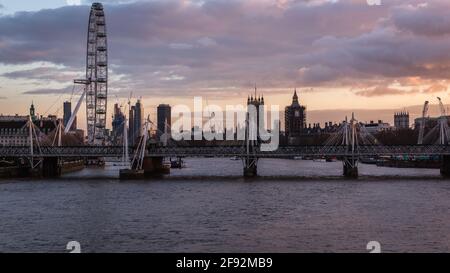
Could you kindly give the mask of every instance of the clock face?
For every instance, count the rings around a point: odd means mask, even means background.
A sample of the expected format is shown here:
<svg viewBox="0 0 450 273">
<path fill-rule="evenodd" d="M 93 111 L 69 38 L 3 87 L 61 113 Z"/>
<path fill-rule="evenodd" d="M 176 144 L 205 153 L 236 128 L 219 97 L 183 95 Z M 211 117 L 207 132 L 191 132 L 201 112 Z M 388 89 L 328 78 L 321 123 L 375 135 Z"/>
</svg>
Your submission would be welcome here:
<svg viewBox="0 0 450 273">
<path fill-rule="evenodd" d="M 295 117 L 300 117 L 300 112 L 301 111 L 297 110 L 295 112 Z"/>
</svg>

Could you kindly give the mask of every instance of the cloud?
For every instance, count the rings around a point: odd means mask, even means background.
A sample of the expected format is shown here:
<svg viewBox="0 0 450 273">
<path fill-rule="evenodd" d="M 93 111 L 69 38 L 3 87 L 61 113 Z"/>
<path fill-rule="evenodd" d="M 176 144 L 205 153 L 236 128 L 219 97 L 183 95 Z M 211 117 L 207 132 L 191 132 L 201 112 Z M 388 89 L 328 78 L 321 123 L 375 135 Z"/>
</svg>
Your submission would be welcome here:
<svg viewBox="0 0 450 273">
<path fill-rule="evenodd" d="M 52 81 L 63 83 L 67 83 L 80 76 L 80 71 L 70 71 L 69 69 L 62 67 L 40 67 L 38 68 L 21 70 L 0 74 L 0 76 L 11 79 L 15 79 L 38 80 L 47 82 Z"/>
<path fill-rule="evenodd" d="M 33 95 L 38 95 L 57 94 L 59 95 L 64 94 L 70 94 L 71 91 L 72 93 L 73 87 L 71 86 L 66 86 L 68 87 L 60 88 L 52 88 L 36 89 L 23 92 L 22 94 Z"/>
<path fill-rule="evenodd" d="M 369 97 L 374 97 L 390 95 L 402 95 L 409 94 L 417 92 L 416 90 L 410 91 L 400 89 L 396 88 L 393 88 L 385 86 L 379 86 L 375 87 L 363 90 L 356 91 L 355 94 L 360 96 Z"/>
<path fill-rule="evenodd" d="M 442 36 L 450 34 L 450 19 L 447 12 L 450 7 L 450 3 L 446 2 L 432 1 L 431 4 L 422 3 L 417 5 L 411 5 L 399 7 L 394 10 L 392 17 L 394 24 L 400 29 L 408 31 L 417 35 L 434 36 Z"/>
<path fill-rule="evenodd" d="M 218 95 L 225 95 L 232 90 L 248 90 L 256 82 L 264 88 L 281 88 L 289 86 L 318 87 L 347 87 L 364 96 L 401 93 L 397 90 L 386 88 L 396 82 L 402 82 L 415 77 L 421 82 L 446 79 L 450 72 L 450 25 L 445 12 L 450 6 L 447 1 L 429 0 L 425 6 L 417 0 L 405 1 L 398 0 L 386 1 L 380 6 L 369 6 L 363 1 L 346 0 L 336 1 L 277 1 L 261 0 L 170 1 L 155 0 L 151 1 L 104 1 L 107 21 L 111 88 L 117 92 L 128 93 L 132 88 L 136 95 L 161 95 L 182 96 L 201 93 L 210 88 Z M 64 69 L 39 69 L 8 73 L 4 77 L 19 79 L 51 80 L 59 83 L 70 82 L 75 73 L 83 74 L 86 50 L 86 28 L 90 6 L 67 6 L 61 8 L 30 13 L 24 12 L 9 16 L 0 16 L 0 60 L 4 65 L 21 64 L 43 61 L 61 65 Z M 33 90 L 39 93 L 45 90 Z"/>
<path fill-rule="evenodd" d="M 430 86 L 423 91 L 425 93 L 435 93 L 446 92 L 448 88 L 447 85 L 439 84 L 434 84 Z"/>
<path fill-rule="evenodd" d="M 378 86 L 361 89 L 354 91 L 355 94 L 359 96 L 370 97 L 375 97 L 397 95 L 408 95 L 421 93 L 424 94 L 429 94 L 442 93 L 447 91 L 448 87 L 447 83 L 432 83 L 428 85 L 422 84 L 418 86 L 411 85 L 407 86 L 392 87 L 386 86 Z M 426 86 L 423 88 L 418 88 L 422 86 Z"/>
<path fill-rule="evenodd" d="M 81 5 L 81 0 L 66 0 L 66 3 L 69 5 Z"/>
</svg>

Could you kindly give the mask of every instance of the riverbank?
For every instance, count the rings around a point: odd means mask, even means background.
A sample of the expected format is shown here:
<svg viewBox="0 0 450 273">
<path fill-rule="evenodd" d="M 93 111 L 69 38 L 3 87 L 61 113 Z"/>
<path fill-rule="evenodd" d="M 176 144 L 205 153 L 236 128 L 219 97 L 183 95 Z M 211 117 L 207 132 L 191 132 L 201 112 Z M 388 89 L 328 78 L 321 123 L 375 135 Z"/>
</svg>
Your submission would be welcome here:
<svg viewBox="0 0 450 273">
<path fill-rule="evenodd" d="M 6 179 L 9 178 L 17 178 L 26 176 L 30 176 L 30 170 L 30 167 L 14 165 L 8 166 L 0 166 L 0 178 Z M 60 167 L 61 169 L 61 174 L 67 174 L 80 171 L 85 168 L 85 161 L 81 159 L 79 160 L 74 160 L 63 162 Z M 42 176 L 39 173 L 39 169 L 35 169 L 35 173 L 31 175 L 31 176 L 36 177 Z"/>
</svg>

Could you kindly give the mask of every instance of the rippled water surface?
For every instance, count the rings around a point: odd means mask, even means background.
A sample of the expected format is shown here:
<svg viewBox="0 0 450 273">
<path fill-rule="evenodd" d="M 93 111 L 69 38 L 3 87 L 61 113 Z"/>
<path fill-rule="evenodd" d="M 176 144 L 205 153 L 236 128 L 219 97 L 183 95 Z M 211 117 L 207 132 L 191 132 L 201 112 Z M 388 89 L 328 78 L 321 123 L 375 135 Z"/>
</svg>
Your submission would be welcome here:
<svg viewBox="0 0 450 273">
<path fill-rule="evenodd" d="M 427 252 L 450 251 L 450 182 L 440 178 L 438 170 L 380 168 L 369 165 L 360 165 L 361 178 L 354 181 L 341 178 L 342 166 L 339 162 L 332 163 L 284 160 L 261 160 L 258 170 L 261 178 L 249 181 L 242 179 L 242 162 L 226 159 L 192 159 L 187 161 L 188 169 L 173 170 L 170 177 L 139 182 L 124 182 L 117 179 L 118 171 L 113 168 L 101 170 L 88 169 L 53 180 L 0 180 L 0 252 L 66 252 L 65 247 L 68 241 L 75 240 L 80 242 L 84 252 L 345 252 L 365 252 L 368 241 L 379 241 L 386 252 Z"/>
</svg>

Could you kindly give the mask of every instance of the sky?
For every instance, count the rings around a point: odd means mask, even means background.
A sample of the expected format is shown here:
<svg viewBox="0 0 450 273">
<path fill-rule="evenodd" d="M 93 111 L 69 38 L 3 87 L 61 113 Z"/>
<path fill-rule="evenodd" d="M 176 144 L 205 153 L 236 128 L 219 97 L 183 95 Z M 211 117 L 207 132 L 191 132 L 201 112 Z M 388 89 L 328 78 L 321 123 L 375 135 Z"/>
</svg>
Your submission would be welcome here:
<svg viewBox="0 0 450 273">
<path fill-rule="evenodd" d="M 243 104 L 256 85 L 268 104 L 276 104 L 283 108 L 291 102 L 293 90 L 297 88 L 301 103 L 306 105 L 310 114 L 308 122 L 340 121 L 344 119 L 342 111 L 369 111 L 372 115 L 364 115 L 364 119 L 378 120 L 381 115 L 390 122 L 394 112 L 409 108 L 419 109 L 426 99 L 436 104 L 438 95 L 445 103 L 450 101 L 447 91 L 450 72 L 450 0 L 382 0 L 380 5 L 369 5 L 366 0 L 142 0 L 104 0 L 108 28 L 109 80 L 109 110 L 116 101 L 124 105 L 131 92 L 134 98 L 141 98 L 149 114 L 154 116 L 156 104 L 163 103 L 192 105 L 193 96 L 201 96 L 211 104 Z M 0 114 L 26 114 L 30 103 L 34 102 L 40 114 L 61 114 L 63 100 L 77 101 L 80 87 L 74 88 L 72 79 L 84 77 L 87 25 L 91 1 L 29 0 L 0 0 Z M 85 118 L 81 110 L 79 121 Z"/>
</svg>

